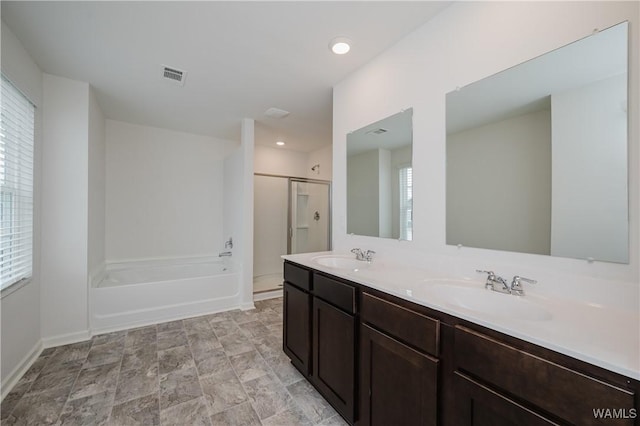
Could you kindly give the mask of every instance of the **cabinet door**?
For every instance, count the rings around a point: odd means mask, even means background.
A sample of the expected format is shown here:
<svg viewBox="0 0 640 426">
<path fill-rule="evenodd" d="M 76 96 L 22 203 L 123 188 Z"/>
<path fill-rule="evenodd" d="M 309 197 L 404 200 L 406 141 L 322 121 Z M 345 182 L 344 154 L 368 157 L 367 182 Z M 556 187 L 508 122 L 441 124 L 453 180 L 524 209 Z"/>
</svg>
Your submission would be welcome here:
<svg viewBox="0 0 640 426">
<path fill-rule="evenodd" d="M 557 418 L 568 424 L 583 425 L 603 424 L 630 425 L 634 424 L 634 419 L 630 418 L 637 399 L 636 391 L 620 387 L 520 349 L 488 335 L 461 325 L 455 325 L 455 350 L 454 357 L 455 369 L 509 395 L 515 400 L 526 401 L 528 405 Z M 596 418 L 593 410 L 604 407 L 621 414 L 613 418 Z"/>
<path fill-rule="evenodd" d="M 461 425 L 486 426 L 545 426 L 558 424 L 530 410 L 505 396 L 500 394 L 460 372 L 454 372 L 458 408 L 457 412 L 460 418 L 457 423 Z"/>
<path fill-rule="evenodd" d="M 310 294 L 286 282 L 284 284 L 284 295 L 283 312 L 284 316 L 283 339 L 283 350 L 289 357 L 294 365 L 307 377 L 311 371 L 311 304 L 312 298 Z"/>
<path fill-rule="evenodd" d="M 364 324 L 361 326 L 360 407 L 360 419 L 362 425 L 437 425 L 437 390 L 438 360 L 421 353 Z"/>
<path fill-rule="evenodd" d="M 355 317 L 314 296 L 313 305 L 313 334 L 314 348 L 313 381 L 323 395 L 340 414 L 352 424 L 355 420 L 355 334 L 356 326 Z"/>
</svg>

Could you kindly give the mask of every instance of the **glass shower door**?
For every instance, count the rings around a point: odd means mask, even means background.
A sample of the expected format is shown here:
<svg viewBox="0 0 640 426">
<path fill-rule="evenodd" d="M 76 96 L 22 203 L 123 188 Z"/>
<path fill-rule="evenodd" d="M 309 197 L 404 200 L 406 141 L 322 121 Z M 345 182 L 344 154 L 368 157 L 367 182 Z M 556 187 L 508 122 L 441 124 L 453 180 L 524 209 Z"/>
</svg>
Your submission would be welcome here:
<svg viewBox="0 0 640 426">
<path fill-rule="evenodd" d="M 254 175 L 254 208 L 253 285 L 254 293 L 268 292 L 281 288 L 283 279 L 282 273 L 283 269 L 281 255 L 286 254 L 288 247 L 288 186 L 288 177 L 280 177 L 260 175 Z"/>
<path fill-rule="evenodd" d="M 292 254 L 322 251 L 326 251 L 331 249 L 330 239 L 331 235 L 330 208 L 330 186 L 328 182 L 304 180 L 290 178 L 289 183 L 289 228 L 288 253 Z"/>
</svg>

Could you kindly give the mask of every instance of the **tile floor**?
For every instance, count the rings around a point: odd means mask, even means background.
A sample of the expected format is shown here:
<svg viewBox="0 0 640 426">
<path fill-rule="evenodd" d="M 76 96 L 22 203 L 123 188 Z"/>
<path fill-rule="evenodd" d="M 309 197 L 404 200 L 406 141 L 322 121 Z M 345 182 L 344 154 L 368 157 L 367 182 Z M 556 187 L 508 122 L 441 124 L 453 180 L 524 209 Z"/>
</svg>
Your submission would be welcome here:
<svg viewBox="0 0 640 426">
<path fill-rule="evenodd" d="M 258 425 L 347 425 L 342 419 L 303 377 L 292 366 L 282 351 L 282 298 L 256 302 L 256 310 L 225 312 L 96 336 L 90 341 L 46 349 L 1 403 L 1 425 L 35 425 L 46 424 L 69 425 Z"/>
</svg>

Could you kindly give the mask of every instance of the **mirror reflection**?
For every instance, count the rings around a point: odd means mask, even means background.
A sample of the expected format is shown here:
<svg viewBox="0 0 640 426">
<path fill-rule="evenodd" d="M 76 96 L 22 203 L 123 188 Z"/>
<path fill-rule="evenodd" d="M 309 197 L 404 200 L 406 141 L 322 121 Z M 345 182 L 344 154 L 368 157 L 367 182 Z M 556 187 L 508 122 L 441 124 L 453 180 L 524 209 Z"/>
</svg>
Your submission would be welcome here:
<svg viewBox="0 0 640 426">
<path fill-rule="evenodd" d="M 447 137 L 447 181 L 446 232 L 447 244 L 566 257 L 628 263 L 627 90 L 627 23 L 625 22 L 450 93 L 446 97 Z"/>
<path fill-rule="evenodd" d="M 360 235 L 408 240 L 412 240 L 412 206 L 413 202 L 412 177 L 412 109 L 408 109 L 355 131 L 347 135 L 347 233 Z"/>
</svg>

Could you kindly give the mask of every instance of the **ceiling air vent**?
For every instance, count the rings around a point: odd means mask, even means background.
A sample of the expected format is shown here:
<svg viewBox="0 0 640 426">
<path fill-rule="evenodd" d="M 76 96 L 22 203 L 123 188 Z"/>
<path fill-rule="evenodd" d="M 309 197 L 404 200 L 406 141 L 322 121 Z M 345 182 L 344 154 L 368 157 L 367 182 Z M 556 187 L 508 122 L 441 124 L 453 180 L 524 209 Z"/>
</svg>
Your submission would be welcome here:
<svg viewBox="0 0 640 426">
<path fill-rule="evenodd" d="M 280 119 L 287 117 L 290 113 L 290 112 L 285 110 L 273 107 L 271 107 L 264 112 L 264 115 L 271 118 Z"/>
<path fill-rule="evenodd" d="M 383 128 L 378 128 L 369 131 L 365 133 L 368 134 L 373 134 L 380 135 L 385 133 L 389 131 L 388 130 Z"/>
<path fill-rule="evenodd" d="M 184 86 L 185 81 L 187 73 L 186 71 L 181 70 L 171 67 L 169 67 L 162 65 L 163 78 L 177 85 Z"/>
</svg>

